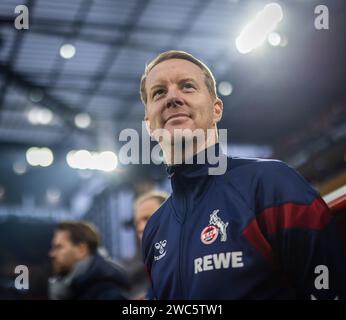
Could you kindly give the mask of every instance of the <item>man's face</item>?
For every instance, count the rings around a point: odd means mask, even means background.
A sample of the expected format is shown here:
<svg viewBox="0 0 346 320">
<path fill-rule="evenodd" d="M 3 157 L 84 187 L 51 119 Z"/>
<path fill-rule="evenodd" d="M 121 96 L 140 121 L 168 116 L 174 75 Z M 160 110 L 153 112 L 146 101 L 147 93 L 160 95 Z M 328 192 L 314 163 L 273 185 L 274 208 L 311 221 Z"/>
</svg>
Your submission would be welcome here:
<svg viewBox="0 0 346 320">
<path fill-rule="evenodd" d="M 137 205 L 135 212 L 135 225 L 137 234 L 139 239 L 142 240 L 143 233 L 146 225 L 149 219 L 153 214 L 160 206 L 161 205 L 157 199 L 153 198 L 145 200 L 144 200 Z"/>
<path fill-rule="evenodd" d="M 55 274 L 61 275 L 65 275 L 69 273 L 77 262 L 81 260 L 83 254 L 81 245 L 74 245 L 70 240 L 69 231 L 57 231 L 54 235 L 52 242 L 52 246 L 49 255 L 51 259 L 53 268 Z"/>
<path fill-rule="evenodd" d="M 207 87 L 203 71 L 196 65 L 190 61 L 179 59 L 170 59 L 162 62 L 155 66 L 149 73 L 146 79 L 146 90 L 147 94 L 146 115 L 151 133 L 157 129 L 167 129 L 172 136 L 175 129 L 188 129 L 192 130 L 213 128 L 220 119 L 222 115 L 222 103 L 220 99 L 213 99 Z"/>
</svg>

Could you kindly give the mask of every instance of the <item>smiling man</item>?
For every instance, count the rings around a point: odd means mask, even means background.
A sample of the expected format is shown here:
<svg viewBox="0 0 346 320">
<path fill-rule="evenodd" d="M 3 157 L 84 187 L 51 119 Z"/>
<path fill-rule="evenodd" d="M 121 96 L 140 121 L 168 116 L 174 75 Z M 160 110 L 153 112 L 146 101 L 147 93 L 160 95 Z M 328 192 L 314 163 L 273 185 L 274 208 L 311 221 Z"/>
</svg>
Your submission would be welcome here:
<svg viewBox="0 0 346 320">
<path fill-rule="evenodd" d="M 223 105 L 222 101 L 216 96 L 215 81 L 210 71 L 202 62 L 195 60 L 197 64 L 188 60 L 172 58 L 156 65 L 142 80 L 141 87 L 142 99 L 146 106 L 146 119 L 149 130 L 154 137 L 158 134 L 156 138 L 160 143 L 165 155 L 166 162 L 170 164 L 180 164 L 179 160 L 189 159 L 195 154 L 207 147 L 215 145 L 217 141 L 217 124 L 222 117 Z M 184 146 L 179 149 L 179 142 Z"/>
<path fill-rule="evenodd" d="M 223 107 L 222 101 L 217 97 L 215 79 L 206 65 L 188 53 L 177 51 L 169 51 L 159 55 L 147 66 L 141 80 L 141 97 L 145 107 L 145 118 L 149 132 L 161 145 L 168 165 L 167 169 L 172 185 L 172 195 L 156 212 L 147 223 L 143 237 L 143 257 L 152 281 L 152 289 L 156 299 L 332 299 L 345 297 L 345 249 L 333 218 L 327 206 L 316 191 L 295 171 L 282 162 L 273 160 L 230 158 L 223 155 L 218 143 L 217 124 L 222 117 Z M 204 164 L 198 161 L 200 155 L 208 154 L 211 150 L 225 160 L 227 165 L 224 174 L 210 175 L 209 170 L 213 165 L 206 156 Z M 176 161 L 176 153 L 181 154 L 180 161 Z"/>
</svg>

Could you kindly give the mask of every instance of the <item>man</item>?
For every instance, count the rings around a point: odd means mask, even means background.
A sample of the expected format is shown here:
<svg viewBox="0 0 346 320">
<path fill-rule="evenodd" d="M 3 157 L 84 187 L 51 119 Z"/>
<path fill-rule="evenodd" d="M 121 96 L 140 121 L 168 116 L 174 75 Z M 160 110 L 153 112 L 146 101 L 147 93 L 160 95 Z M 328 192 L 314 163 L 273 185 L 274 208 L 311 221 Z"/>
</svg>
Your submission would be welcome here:
<svg viewBox="0 0 346 320">
<path fill-rule="evenodd" d="M 50 279 L 49 284 L 49 290 L 50 298 L 56 300 L 114 300 L 121 300 L 125 299 L 125 294 L 128 284 L 127 279 L 124 273 L 120 268 L 110 261 L 98 254 L 99 240 L 99 236 L 94 226 L 84 222 L 79 222 L 67 221 L 59 224 L 56 229 L 52 242 L 52 247 L 49 253 L 52 263 L 55 277 Z"/>
<path fill-rule="evenodd" d="M 168 194 L 164 192 L 154 191 L 150 191 L 140 196 L 135 202 L 134 207 L 134 223 L 136 228 L 136 232 L 139 240 L 142 241 L 143 232 L 148 221 L 153 214 L 162 204 L 162 203 L 166 201 L 168 197 Z"/>
<path fill-rule="evenodd" d="M 143 194 L 136 199 L 134 205 L 134 224 L 136 229 L 136 233 L 140 244 L 141 245 L 143 233 L 146 225 L 148 221 L 151 217 L 158 209 L 167 199 L 169 195 L 165 192 L 159 191 L 150 191 Z M 135 294 L 133 296 L 133 300 L 141 300 L 154 298 L 152 292 L 141 258 L 140 258 L 138 267 L 141 271 L 143 281 L 137 281 L 136 287 L 137 286 Z"/>
<path fill-rule="evenodd" d="M 206 65 L 188 53 L 177 51 L 169 51 L 159 55 L 147 66 L 141 80 L 141 97 L 145 107 L 145 119 L 149 133 L 157 139 L 163 150 L 173 191 L 171 196 L 149 220 L 143 235 L 143 257 L 152 281 L 153 294 L 158 299 L 337 299 L 345 297 L 345 248 L 341 242 L 335 223 L 326 205 L 317 193 L 299 174 L 282 162 L 273 160 L 229 158 L 222 154 L 218 144 L 217 125 L 222 116 L 223 102 L 217 97 L 215 79 Z M 202 164 L 198 162 L 199 155 L 207 154 L 212 149 L 226 160 L 227 167 L 223 175 L 209 175 L 209 169 L 214 166 L 208 159 Z M 198 129 L 206 133 L 204 141 L 193 139 L 193 132 Z M 175 161 L 176 152 L 180 153 L 182 162 Z M 182 140 L 182 150 L 173 147 Z M 156 134 L 157 130 L 164 130 L 165 134 Z"/>
</svg>

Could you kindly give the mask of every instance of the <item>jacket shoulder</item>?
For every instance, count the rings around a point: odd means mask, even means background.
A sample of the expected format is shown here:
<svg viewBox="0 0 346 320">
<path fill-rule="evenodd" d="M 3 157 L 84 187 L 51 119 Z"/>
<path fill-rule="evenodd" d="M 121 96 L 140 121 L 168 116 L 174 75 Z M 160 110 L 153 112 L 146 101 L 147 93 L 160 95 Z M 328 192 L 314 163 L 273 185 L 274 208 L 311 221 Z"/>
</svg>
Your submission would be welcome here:
<svg viewBox="0 0 346 320">
<path fill-rule="evenodd" d="M 306 204 L 310 203 L 318 196 L 318 192 L 312 188 L 310 184 L 295 170 L 285 163 L 281 161 L 273 159 L 241 158 L 231 158 L 229 162 L 230 166 L 227 179 L 233 186 L 247 201 L 250 207 L 255 211 L 262 210 L 267 207 L 278 205 L 288 202 L 302 204 Z"/>
<path fill-rule="evenodd" d="M 129 287 L 129 280 L 125 271 L 124 268 L 113 261 L 98 254 L 96 254 L 93 258 L 90 266 L 87 271 L 74 279 L 71 285 L 76 295 L 76 298 L 81 300 L 88 299 L 107 299 L 122 300 L 126 298 L 126 292 Z"/>
</svg>

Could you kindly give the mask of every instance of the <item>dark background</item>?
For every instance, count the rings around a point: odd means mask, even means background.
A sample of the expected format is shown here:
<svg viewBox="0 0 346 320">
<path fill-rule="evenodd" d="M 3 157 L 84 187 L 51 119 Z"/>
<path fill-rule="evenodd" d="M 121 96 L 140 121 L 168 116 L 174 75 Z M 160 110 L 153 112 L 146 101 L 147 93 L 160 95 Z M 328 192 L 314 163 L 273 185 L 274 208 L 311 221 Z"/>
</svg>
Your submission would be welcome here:
<svg viewBox="0 0 346 320">
<path fill-rule="evenodd" d="M 70 150 L 85 149 L 92 151 L 111 150 L 117 154 L 122 146 L 118 139 L 120 131 L 129 127 L 141 131 L 143 109 L 139 97 L 139 81 L 145 65 L 160 52 L 171 49 L 185 50 L 203 60 L 213 71 L 218 82 L 229 81 L 234 89 L 228 97 L 220 95 L 224 102 L 224 115 L 219 127 L 228 130 L 229 153 L 233 156 L 276 158 L 284 161 L 298 170 L 323 196 L 346 184 L 345 162 L 346 158 L 346 2 L 342 0 L 319 1 L 311 0 L 276 1 L 281 5 L 284 17 L 276 30 L 287 42 L 286 46 L 271 47 L 268 43 L 246 55 L 240 54 L 235 47 L 235 40 L 242 28 L 269 1 L 255 0 L 129 0 L 125 1 L 93 0 L 32 0 L 27 1 L 1 0 L 0 5 L 0 274 L 0 298 L 46 298 L 46 279 L 50 272 L 47 256 L 54 224 L 65 219 L 85 219 L 95 223 L 101 232 L 105 247 L 111 256 L 127 264 L 134 274 L 139 273 L 138 248 L 132 223 L 132 202 L 137 195 L 152 188 L 170 190 L 164 165 L 120 165 L 111 173 L 71 169 L 66 162 L 66 155 Z M 49 168 L 31 167 L 25 160 L 26 149 L 33 146 L 49 147 L 54 154 L 54 162 Z M 30 271 L 30 292 L 19 292 L 13 288 L 14 267 L 19 264 L 28 264 Z M 53 121 L 46 125 L 35 125 L 28 121 L 28 112 L 34 107 L 47 108 L 52 112 Z M 14 8 L 24 3 L 29 9 L 29 30 L 14 29 Z M 321 4 L 327 5 L 329 12 L 329 30 L 316 30 L 314 8 Z M 80 112 L 87 112 L 91 118 L 90 127 L 83 129 L 76 127 L 73 118 Z M 61 46 L 67 43 L 75 45 L 76 53 L 72 59 L 63 59 L 59 53 Z M 19 172 L 13 169 L 18 166 L 23 170 Z"/>
</svg>

